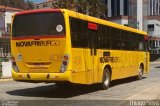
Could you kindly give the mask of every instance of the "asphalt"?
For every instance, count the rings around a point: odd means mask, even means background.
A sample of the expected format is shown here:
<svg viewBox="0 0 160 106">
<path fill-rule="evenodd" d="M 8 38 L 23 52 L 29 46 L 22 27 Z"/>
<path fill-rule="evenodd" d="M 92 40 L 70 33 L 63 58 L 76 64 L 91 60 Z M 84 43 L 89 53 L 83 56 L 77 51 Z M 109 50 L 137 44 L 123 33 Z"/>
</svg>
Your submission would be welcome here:
<svg viewBox="0 0 160 106">
<path fill-rule="evenodd" d="M 160 89 L 159 91 L 160 87 L 160 82 L 159 84 L 152 86 L 140 92 L 135 94 L 130 97 L 126 98 L 126 100 L 160 100 Z M 11 81 L 13 81 L 12 77 L 4 77 L 0 79 L 0 82 Z M 152 62 L 149 64 L 160 64 L 160 61 L 156 62 Z"/>
</svg>

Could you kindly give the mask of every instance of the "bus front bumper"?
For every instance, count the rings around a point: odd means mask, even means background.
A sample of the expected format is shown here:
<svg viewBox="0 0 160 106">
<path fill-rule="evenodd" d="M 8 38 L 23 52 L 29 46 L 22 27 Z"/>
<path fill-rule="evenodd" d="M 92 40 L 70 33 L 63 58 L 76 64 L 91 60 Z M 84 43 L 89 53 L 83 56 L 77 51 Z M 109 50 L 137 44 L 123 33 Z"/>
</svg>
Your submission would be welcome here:
<svg viewBox="0 0 160 106">
<path fill-rule="evenodd" d="M 18 72 L 18 73 L 13 70 L 12 69 L 12 74 L 13 80 L 20 81 L 31 81 L 46 82 L 52 82 L 63 81 L 67 81 L 71 82 L 71 71 L 67 71 L 64 73 L 22 73 Z"/>
</svg>

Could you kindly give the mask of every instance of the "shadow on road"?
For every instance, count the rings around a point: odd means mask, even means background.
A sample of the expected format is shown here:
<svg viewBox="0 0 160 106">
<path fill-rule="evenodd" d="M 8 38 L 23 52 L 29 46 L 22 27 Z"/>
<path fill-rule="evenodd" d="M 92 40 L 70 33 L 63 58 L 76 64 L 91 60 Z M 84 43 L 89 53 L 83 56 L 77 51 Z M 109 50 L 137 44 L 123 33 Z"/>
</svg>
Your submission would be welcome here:
<svg viewBox="0 0 160 106">
<path fill-rule="evenodd" d="M 158 67 L 153 67 L 156 68 L 160 68 L 160 66 L 156 66 Z"/>
<path fill-rule="evenodd" d="M 140 81 L 135 77 L 128 77 L 130 78 L 119 79 L 121 80 L 116 80 L 112 81 L 112 84 L 111 82 L 110 87 L 118 86 L 119 85 L 129 83 L 136 81 Z M 142 80 L 146 78 L 147 77 L 143 77 Z"/>
<path fill-rule="evenodd" d="M 89 93 L 94 92 L 100 90 L 98 87 L 94 87 L 95 85 L 88 86 L 82 85 L 75 85 L 70 87 L 62 88 L 58 88 L 56 85 L 52 84 L 54 85 L 41 86 L 33 88 L 21 89 L 7 92 L 8 94 L 13 95 L 22 96 L 35 97 L 39 97 L 54 98 L 68 98 L 80 95 Z"/>
<path fill-rule="evenodd" d="M 77 96 L 90 93 L 101 90 L 99 86 L 99 85 L 96 84 L 88 86 L 86 85 L 75 85 L 70 87 L 62 88 L 58 88 L 56 85 L 52 84 L 51 85 L 41 86 L 36 87 L 32 88 L 20 89 L 12 91 L 8 91 L 7 93 L 11 95 L 23 96 L 32 97 L 37 97 L 54 98 L 68 98 Z M 110 89 L 115 86 L 122 84 L 129 83 L 135 81 L 137 81 L 136 78 L 132 77 L 134 78 L 129 78 L 118 80 L 117 80 L 111 82 Z"/>
</svg>

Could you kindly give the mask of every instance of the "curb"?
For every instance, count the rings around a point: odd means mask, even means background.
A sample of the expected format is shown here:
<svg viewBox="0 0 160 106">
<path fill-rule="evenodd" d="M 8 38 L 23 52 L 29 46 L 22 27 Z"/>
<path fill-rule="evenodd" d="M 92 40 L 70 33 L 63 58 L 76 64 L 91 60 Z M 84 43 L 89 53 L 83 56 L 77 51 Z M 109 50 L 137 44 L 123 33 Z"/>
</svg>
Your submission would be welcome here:
<svg viewBox="0 0 160 106">
<path fill-rule="evenodd" d="M 0 82 L 11 81 L 12 81 L 14 80 L 10 77 L 2 77 L 1 79 L 0 77 Z"/>
<path fill-rule="evenodd" d="M 150 62 L 150 64 L 160 64 L 160 61 L 156 61 L 158 62 Z"/>
</svg>

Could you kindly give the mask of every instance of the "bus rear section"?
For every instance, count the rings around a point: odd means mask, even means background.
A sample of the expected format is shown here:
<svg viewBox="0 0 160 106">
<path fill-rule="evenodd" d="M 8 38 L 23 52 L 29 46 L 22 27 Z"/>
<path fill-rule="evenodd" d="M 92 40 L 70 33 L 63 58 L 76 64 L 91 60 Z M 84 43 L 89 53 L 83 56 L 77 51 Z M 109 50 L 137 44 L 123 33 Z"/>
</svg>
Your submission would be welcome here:
<svg viewBox="0 0 160 106">
<path fill-rule="evenodd" d="M 12 75 L 14 80 L 21 81 L 60 81 L 62 80 L 69 81 L 70 71 L 66 71 L 69 63 L 70 56 L 66 52 L 66 36 L 65 19 L 64 14 L 60 11 L 62 10 L 49 9 L 51 10 L 34 10 L 15 14 L 13 18 L 12 33 L 11 45 L 12 57 Z"/>
</svg>

